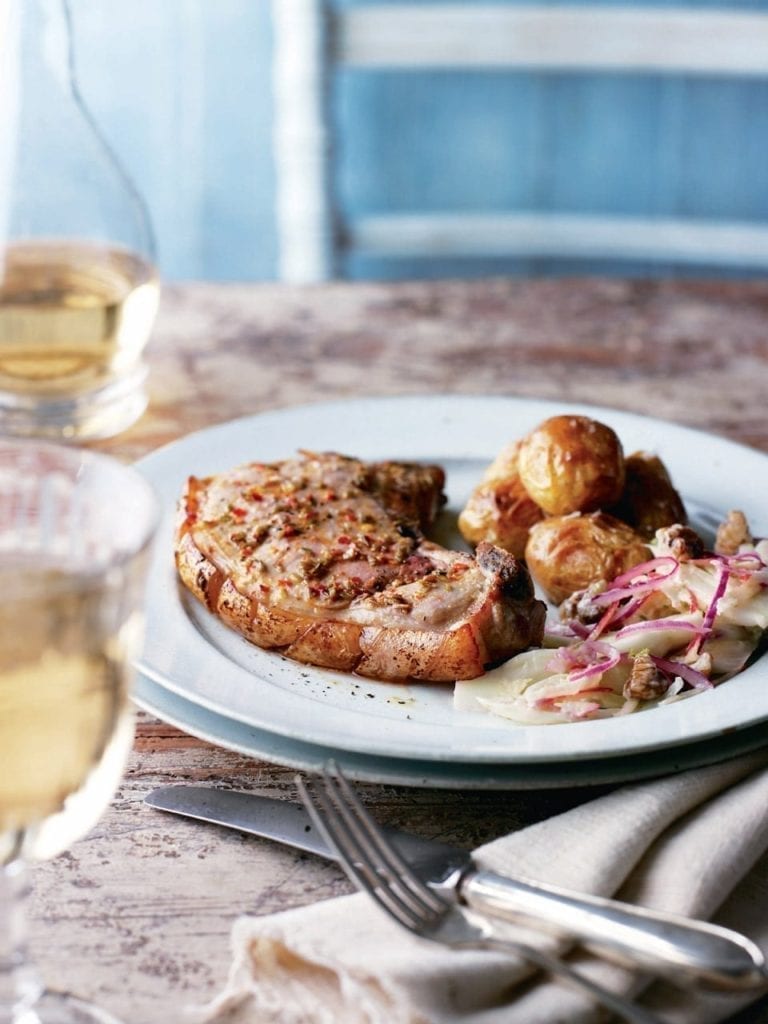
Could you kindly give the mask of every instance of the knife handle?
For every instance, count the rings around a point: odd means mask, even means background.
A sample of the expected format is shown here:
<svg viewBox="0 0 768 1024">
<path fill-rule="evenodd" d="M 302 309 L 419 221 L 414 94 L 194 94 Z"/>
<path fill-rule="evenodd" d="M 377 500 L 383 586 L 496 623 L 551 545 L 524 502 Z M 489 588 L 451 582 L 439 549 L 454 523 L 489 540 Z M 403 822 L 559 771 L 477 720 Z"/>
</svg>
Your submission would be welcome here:
<svg viewBox="0 0 768 1024">
<path fill-rule="evenodd" d="M 697 982 L 722 990 L 742 990 L 766 986 L 768 979 L 764 957 L 757 946 L 739 933 L 711 924 L 590 895 L 582 895 L 532 881 L 509 878 L 486 870 L 470 869 L 458 883 L 461 901 L 477 912 L 577 940 L 587 948 L 626 967 L 646 969 L 680 984 Z"/>
</svg>

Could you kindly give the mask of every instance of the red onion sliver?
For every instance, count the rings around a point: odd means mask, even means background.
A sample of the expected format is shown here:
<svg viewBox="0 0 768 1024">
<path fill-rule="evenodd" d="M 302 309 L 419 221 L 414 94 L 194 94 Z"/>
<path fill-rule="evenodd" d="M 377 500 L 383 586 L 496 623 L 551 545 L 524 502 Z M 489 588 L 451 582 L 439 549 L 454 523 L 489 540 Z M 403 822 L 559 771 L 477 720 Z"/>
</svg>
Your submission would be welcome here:
<svg viewBox="0 0 768 1024">
<path fill-rule="evenodd" d="M 604 613 L 594 626 L 589 634 L 588 639 L 591 641 L 597 640 L 600 635 L 606 630 L 608 626 L 612 624 L 618 608 L 618 602 L 614 602 Z"/>
<path fill-rule="evenodd" d="M 718 603 L 725 592 L 728 582 L 730 574 L 727 564 L 722 563 L 719 567 L 719 575 L 711 601 L 705 613 L 702 625 L 702 632 L 710 632 L 716 616 Z"/>
<path fill-rule="evenodd" d="M 766 567 L 766 563 L 756 551 L 746 551 L 734 555 L 724 556 L 720 556 L 723 562 L 731 568 L 739 569 L 740 568 L 748 569 L 751 567 L 758 570 Z"/>
<path fill-rule="evenodd" d="M 568 672 L 572 669 L 581 667 L 594 663 L 601 654 L 605 658 L 610 658 L 614 650 L 609 644 L 599 641 L 586 640 L 578 644 L 558 649 L 550 660 L 550 664 L 554 662 L 558 667 L 560 671 Z"/>
<path fill-rule="evenodd" d="M 558 706 L 563 703 L 567 703 L 581 700 L 585 695 L 599 693 L 613 693 L 614 691 L 609 687 L 594 686 L 596 687 L 588 687 L 573 694 L 561 694 L 545 697 L 541 697 L 536 699 L 533 706 L 539 709 L 545 709 L 552 706 Z"/>
<path fill-rule="evenodd" d="M 679 570 L 679 562 L 673 556 L 660 556 L 649 561 L 636 566 L 613 580 L 609 588 L 593 598 L 593 603 L 599 606 L 628 597 L 636 597 L 658 590 L 661 584 L 670 579 Z M 663 567 L 666 571 L 662 573 Z"/>
<path fill-rule="evenodd" d="M 713 684 L 711 680 L 700 672 L 690 666 L 674 661 L 655 656 L 651 656 L 654 663 L 659 669 L 673 677 L 678 676 L 686 682 L 696 689 L 708 689 L 713 688 Z"/>
<path fill-rule="evenodd" d="M 612 582 L 614 587 L 621 587 L 630 585 L 641 576 L 647 576 L 653 573 L 656 583 L 670 578 L 676 572 L 679 566 L 678 560 L 672 556 L 663 555 L 657 557 L 633 567 L 629 570 L 615 578 Z M 662 574 L 659 570 L 666 567 L 667 571 Z"/>
<path fill-rule="evenodd" d="M 661 618 L 654 620 L 645 620 L 641 622 L 631 623 L 621 628 L 616 634 L 617 639 L 628 635 L 656 631 L 680 631 L 694 633 L 698 635 L 703 635 L 709 630 L 704 630 L 703 627 L 686 621 L 680 621 L 668 618 Z"/>
<path fill-rule="evenodd" d="M 588 627 L 577 621 L 573 621 L 569 620 L 568 624 L 575 634 L 585 641 L 589 637 L 590 631 Z"/>
<path fill-rule="evenodd" d="M 611 648 L 611 653 L 604 661 L 596 662 L 581 669 L 577 670 L 572 670 L 567 674 L 570 681 L 577 681 L 590 678 L 594 676 L 601 676 L 619 663 L 622 655 L 616 650 Z"/>
<path fill-rule="evenodd" d="M 620 612 L 614 619 L 612 624 L 615 626 L 629 618 L 637 612 L 647 600 L 649 594 L 643 594 L 632 601 L 628 602 Z"/>
<path fill-rule="evenodd" d="M 621 587 L 614 587 L 592 597 L 592 603 L 597 606 L 608 605 L 626 598 L 632 598 L 641 595 L 645 595 L 657 590 L 659 585 L 658 580 L 645 580 L 631 586 Z"/>
</svg>

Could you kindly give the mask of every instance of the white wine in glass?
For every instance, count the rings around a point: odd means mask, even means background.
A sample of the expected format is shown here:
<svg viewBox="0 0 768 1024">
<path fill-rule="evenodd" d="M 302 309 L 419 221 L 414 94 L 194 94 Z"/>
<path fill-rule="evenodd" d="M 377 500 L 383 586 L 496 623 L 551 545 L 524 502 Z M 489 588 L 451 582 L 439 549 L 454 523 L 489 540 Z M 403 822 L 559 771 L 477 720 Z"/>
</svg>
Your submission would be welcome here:
<svg viewBox="0 0 768 1024">
<path fill-rule="evenodd" d="M 7 244 L 0 281 L 0 387 L 33 401 L 36 396 L 53 400 L 86 394 L 121 377 L 138 364 L 154 321 L 159 298 L 158 278 L 154 267 L 138 255 L 121 247 L 90 242 L 28 240 Z"/>
<path fill-rule="evenodd" d="M 70 0 L 0 0 L 0 435 L 83 441 L 115 435 L 141 416 L 147 404 L 147 366 L 143 356 L 158 308 L 159 288 L 153 229 L 145 202 L 87 104 L 76 73 L 74 7 Z"/>
<path fill-rule="evenodd" d="M 39 443 L 0 441 L 0 860 L 4 898 L 0 911 L 0 1022 L 18 1024 L 86 1024 L 111 1021 L 111 1016 L 70 996 L 44 992 L 25 958 L 16 895 L 20 892 L 23 867 L 28 862 L 53 857 L 84 835 L 102 814 L 119 783 L 134 735 L 129 696 L 131 665 L 141 639 L 143 583 L 157 512 L 150 488 L 137 472 L 103 455 Z"/>
</svg>

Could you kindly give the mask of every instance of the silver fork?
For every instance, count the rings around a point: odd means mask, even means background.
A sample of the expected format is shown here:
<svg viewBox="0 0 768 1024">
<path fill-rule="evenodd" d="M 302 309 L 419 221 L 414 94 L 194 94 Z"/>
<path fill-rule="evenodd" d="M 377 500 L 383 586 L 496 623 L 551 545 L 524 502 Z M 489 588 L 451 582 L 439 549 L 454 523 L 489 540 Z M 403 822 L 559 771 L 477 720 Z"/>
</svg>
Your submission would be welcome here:
<svg viewBox="0 0 768 1024">
<path fill-rule="evenodd" d="M 596 983 L 556 957 L 525 943 L 495 937 L 491 926 L 475 917 L 471 919 L 460 907 L 431 888 L 416 875 L 375 823 L 338 767 L 324 769 L 321 783 L 310 785 L 300 776 L 296 776 L 296 784 L 302 800 L 314 823 L 330 848 L 335 851 L 345 872 L 358 889 L 368 893 L 398 924 L 420 937 L 456 949 L 484 949 L 518 956 L 567 984 L 587 994 L 596 1002 L 632 1024 L 662 1024 L 660 1019 Z"/>
</svg>

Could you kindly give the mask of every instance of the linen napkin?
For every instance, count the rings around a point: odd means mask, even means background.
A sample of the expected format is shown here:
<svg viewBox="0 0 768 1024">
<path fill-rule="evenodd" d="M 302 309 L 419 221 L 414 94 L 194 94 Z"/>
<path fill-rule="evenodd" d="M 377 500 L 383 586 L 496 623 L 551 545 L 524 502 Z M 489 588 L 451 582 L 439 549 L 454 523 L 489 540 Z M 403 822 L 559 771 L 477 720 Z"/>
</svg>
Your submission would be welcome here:
<svg viewBox="0 0 768 1024">
<path fill-rule="evenodd" d="M 367 895 L 357 894 L 270 916 L 238 918 L 232 930 L 233 962 L 226 989 L 207 1010 L 206 1020 L 250 1024 L 545 1024 L 597 1024 L 606 1014 L 587 997 L 533 971 L 524 961 L 492 953 L 451 951 L 416 938 L 392 923 Z M 768 951 L 768 752 L 756 753 L 726 763 L 624 787 L 478 848 L 473 855 L 481 866 L 599 895 L 613 896 L 653 908 L 713 920 L 743 932 Z M 686 991 L 610 965 L 584 952 L 572 951 L 568 962 L 604 985 L 630 996 L 673 1024 L 707 1024 L 725 1020 L 761 993 L 718 994 Z M 505 931 L 563 955 L 568 945 L 504 924 Z"/>
</svg>

